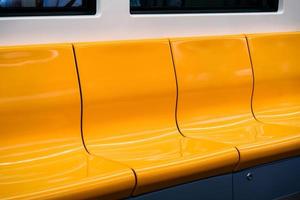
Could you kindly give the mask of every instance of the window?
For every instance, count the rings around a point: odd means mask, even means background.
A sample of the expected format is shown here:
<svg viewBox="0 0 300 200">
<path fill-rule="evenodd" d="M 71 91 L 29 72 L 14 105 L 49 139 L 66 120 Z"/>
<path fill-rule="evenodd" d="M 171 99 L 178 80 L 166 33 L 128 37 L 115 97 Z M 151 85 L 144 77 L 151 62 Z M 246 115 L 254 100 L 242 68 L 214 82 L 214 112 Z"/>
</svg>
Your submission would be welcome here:
<svg viewBox="0 0 300 200">
<path fill-rule="evenodd" d="M 41 16 L 62 15 L 91 15 L 96 13 L 96 0 L 0 0 L 0 16 Z"/>
<path fill-rule="evenodd" d="M 279 0 L 130 0 L 130 10 L 131 14 L 141 14 L 180 13 L 217 13 L 240 12 L 274 12 L 278 10 Z"/>
</svg>

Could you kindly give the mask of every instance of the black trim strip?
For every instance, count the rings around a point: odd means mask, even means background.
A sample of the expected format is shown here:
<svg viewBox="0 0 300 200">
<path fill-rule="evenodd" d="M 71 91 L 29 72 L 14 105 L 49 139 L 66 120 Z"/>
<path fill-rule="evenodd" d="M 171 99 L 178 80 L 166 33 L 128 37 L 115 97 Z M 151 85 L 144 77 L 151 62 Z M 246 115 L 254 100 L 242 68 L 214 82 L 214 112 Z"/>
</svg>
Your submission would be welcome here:
<svg viewBox="0 0 300 200">
<path fill-rule="evenodd" d="M 72 44 L 73 55 L 74 57 L 74 62 L 76 70 L 78 80 L 78 84 L 80 97 L 80 128 L 82 143 L 87 153 L 90 154 L 90 153 L 85 142 L 83 128 L 83 116 L 84 118 L 83 109 L 84 109 L 83 102 L 84 104 L 83 97 L 83 93 L 82 89 L 80 76 L 79 72 L 78 63 L 76 55 L 76 51 L 74 45 Z"/>
<path fill-rule="evenodd" d="M 250 62 L 252 74 L 252 85 L 251 100 L 251 104 L 250 106 L 252 114 L 255 120 L 261 123 L 264 123 L 262 122 L 256 117 L 253 106 L 255 90 L 255 73 L 254 69 L 253 60 L 250 47 L 249 40 L 246 34 L 245 36 L 247 47 L 248 54 Z"/>
<path fill-rule="evenodd" d="M 185 137 L 185 136 L 181 131 L 178 121 L 178 111 L 179 95 L 179 90 L 178 79 L 177 75 L 176 66 L 175 62 L 174 55 L 172 47 L 171 41 L 168 39 L 170 51 L 172 62 L 174 72 L 174 76 L 176 85 L 176 96 L 175 113 L 175 120 L 177 129 L 180 134 L 184 137 Z"/>
</svg>

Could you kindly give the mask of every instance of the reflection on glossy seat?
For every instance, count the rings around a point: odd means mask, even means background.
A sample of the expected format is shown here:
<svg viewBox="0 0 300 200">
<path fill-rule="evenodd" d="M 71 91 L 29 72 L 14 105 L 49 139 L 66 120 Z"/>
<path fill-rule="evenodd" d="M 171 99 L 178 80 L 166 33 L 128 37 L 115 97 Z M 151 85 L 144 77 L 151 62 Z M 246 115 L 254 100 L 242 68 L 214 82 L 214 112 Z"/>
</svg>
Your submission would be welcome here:
<svg viewBox="0 0 300 200">
<path fill-rule="evenodd" d="M 172 39 L 171 41 L 178 81 L 178 89 L 179 95 L 177 117 L 179 128 L 184 135 L 194 138 L 205 138 L 233 145 L 240 151 L 240 162 L 236 169 L 244 168 L 282 158 L 286 156 L 292 156 L 299 151 L 299 141 L 294 139 L 299 137 L 299 129 L 284 127 L 277 125 L 265 125 L 256 121 L 253 116 L 251 111 L 252 79 L 252 72 L 246 38 L 243 36 L 226 36 L 222 37 L 210 37 L 194 38 Z"/>
<path fill-rule="evenodd" d="M 175 118 L 176 96 L 176 83 L 169 44 L 169 40 L 151 40 L 147 41 L 75 44 L 83 95 L 84 114 L 83 119 L 83 129 L 85 141 L 88 150 L 94 155 L 101 156 L 121 162 L 129 166 L 135 171 L 137 178 L 137 184 L 134 195 L 209 176 L 232 171 L 238 160 L 238 155 L 235 149 L 227 145 L 203 139 L 190 139 L 182 137 L 177 129 Z"/>
<path fill-rule="evenodd" d="M 128 197 L 135 183 L 134 176 L 130 169 L 120 164 L 100 158 L 95 158 L 87 154 L 82 144 L 80 132 L 80 100 L 75 63 L 71 45 L 45 45 L 43 46 L 10 47 L 0 48 L 0 130 L 1 134 L 0 147 L 0 199 L 40 199 L 65 198 L 80 199 L 84 197 L 93 197 L 97 196 L 113 198 Z"/>
</svg>

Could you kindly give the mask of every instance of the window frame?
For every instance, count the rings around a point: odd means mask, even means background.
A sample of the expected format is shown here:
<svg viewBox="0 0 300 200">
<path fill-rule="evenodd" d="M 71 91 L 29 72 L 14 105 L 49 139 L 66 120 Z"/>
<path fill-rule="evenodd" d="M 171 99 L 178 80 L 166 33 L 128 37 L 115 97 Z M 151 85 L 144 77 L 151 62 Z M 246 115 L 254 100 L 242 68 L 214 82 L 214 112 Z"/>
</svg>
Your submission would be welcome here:
<svg viewBox="0 0 300 200">
<path fill-rule="evenodd" d="M 95 15 L 97 12 L 97 1 L 95 0 L 86 0 L 87 4 L 82 7 L 72 7 L 68 8 L 62 7 L 55 7 L 41 8 L 31 7 L 11 8 L 6 8 L 0 7 L 0 17 L 24 17 L 31 16 L 29 17 L 44 16 L 67 16 L 88 15 Z"/>
<path fill-rule="evenodd" d="M 130 14 L 134 15 L 149 14 L 198 14 L 212 14 L 217 13 L 215 14 L 222 13 L 252 13 L 259 12 L 257 13 L 266 12 L 278 12 L 279 10 L 279 0 L 274 0 L 275 2 L 275 7 L 273 8 L 264 9 L 252 8 L 254 9 L 246 8 L 240 8 L 220 9 L 216 8 L 190 9 L 180 9 L 176 8 L 170 9 L 163 9 L 165 8 L 159 9 L 160 8 L 150 10 L 146 8 L 147 9 L 141 9 L 141 8 L 134 10 L 130 3 Z"/>
</svg>

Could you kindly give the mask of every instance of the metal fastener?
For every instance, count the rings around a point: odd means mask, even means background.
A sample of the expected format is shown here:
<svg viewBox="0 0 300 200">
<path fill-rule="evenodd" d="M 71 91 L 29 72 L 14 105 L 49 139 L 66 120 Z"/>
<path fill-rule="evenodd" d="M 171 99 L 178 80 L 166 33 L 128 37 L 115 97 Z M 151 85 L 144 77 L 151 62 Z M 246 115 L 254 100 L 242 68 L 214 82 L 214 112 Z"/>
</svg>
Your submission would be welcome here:
<svg viewBox="0 0 300 200">
<path fill-rule="evenodd" d="M 249 172 L 249 174 L 248 172 L 246 176 L 248 181 L 251 181 L 253 178 L 253 174 Z"/>
</svg>

